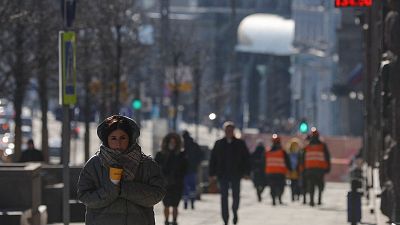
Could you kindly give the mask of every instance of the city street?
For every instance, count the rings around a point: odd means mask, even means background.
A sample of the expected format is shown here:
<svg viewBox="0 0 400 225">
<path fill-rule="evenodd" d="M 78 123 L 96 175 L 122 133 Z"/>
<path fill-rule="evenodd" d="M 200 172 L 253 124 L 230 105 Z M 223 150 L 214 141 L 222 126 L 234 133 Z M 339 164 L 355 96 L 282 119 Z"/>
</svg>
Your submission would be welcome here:
<svg viewBox="0 0 400 225">
<path fill-rule="evenodd" d="M 348 209 L 358 214 L 362 190 L 362 225 L 400 224 L 400 103 L 400 0 L 363 1 L 270 0 L 192 0 L 34 1 L 1 0 L 0 5 L 0 53 L 0 213 L 0 225 L 34 225 L 73 221 L 83 225 L 85 205 L 97 210 L 89 210 L 87 223 L 119 225 L 145 224 L 152 218 L 151 209 L 140 210 L 137 205 L 152 206 L 162 198 L 164 182 L 167 192 L 163 200 L 174 207 L 179 202 L 181 183 L 192 198 L 197 187 L 207 190 L 209 179 L 220 178 L 223 197 L 224 217 L 226 221 L 226 195 L 228 186 L 234 190 L 236 211 L 240 178 L 251 175 L 257 188 L 257 194 L 251 180 L 242 180 L 239 225 L 279 224 L 310 225 L 347 225 Z M 184 210 L 181 203 L 178 225 L 223 225 L 219 194 L 202 194 L 194 209 Z M 263 193 L 264 200 L 259 202 L 261 185 L 268 181 L 274 197 L 280 196 L 286 180 L 300 179 L 303 190 L 312 191 L 314 182 L 319 187 L 326 182 L 323 204 L 315 207 L 291 201 L 288 184 L 284 195 L 284 204 L 272 206 L 269 186 Z M 158 203 L 155 208 L 156 225 L 170 224 L 164 218 L 163 203 Z M 120 189 L 106 185 L 110 179 L 115 184 L 121 182 Z M 359 216 L 350 217 L 354 225 Z M 154 158 L 154 162 L 145 158 L 143 154 Z M 170 214 L 176 216 L 176 206 Z"/>
<path fill-rule="evenodd" d="M 269 188 L 266 188 L 263 194 L 263 200 L 261 203 L 257 202 L 255 191 L 251 182 L 245 179 L 242 183 L 241 199 L 239 213 L 239 225 L 246 225 L 262 224 L 281 225 L 291 224 L 300 225 L 336 225 L 347 224 L 347 213 L 346 196 L 350 186 L 346 183 L 328 183 L 324 195 L 323 205 L 312 208 L 299 202 L 290 202 L 289 197 L 290 191 L 288 187 L 285 192 L 284 205 L 272 207 L 269 192 Z M 178 219 L 179 224 L 184 225 L 216 225 L 223 224 L 220 214 L 220 199 L 218 194 L 203 194 L 200 201 L 196 201 L 195 210 L 184 210 L 182 202 L 179 207 L 180 211 Z M 80 138 L 71 141 L 71 164 L 80 164 L 84 162 L 83 141 L 83 136 L 84 128 L 82 123 L 78 123 L 81 130 Z M 152 138 L 153 134 L 153 124 L 147 121 L 142 123 L 142 127 L 140 141 L 144 153 L 149 155 L 153 154 Z M 199 126 L 199 144 L 207 146 L 211 148 L 216 138 L 221 137 L 222 133 L 218 133 L 215 129 L 210 132 L 206 126 Z M 369 213 L 369 207 L 364 201 L 363 224 L 377 224 L 375 216 Z M 99 143 L 96 133 L 96 124 L 91 124 L 91 155 L 97 150 Z M 163 205 L 160 203 L 155 206 L 156 225 L 164 225 Z M 51 113 L 50 115 L 49 129 L 53 131 L 62 129 L 59 121 L 55 121 Z M 189 130 L 194 137 L 196 127 L 184 124 L 180 128 Z M 34 134 L 39 133 L 40 123 L 38 118 L 34 120 Z M 56 138 L 59 132 L 50 132 L 50 138 Z M 40 139 L 36 138 L 37 143 L 40 143 Z M 78 225 L 80 225 L 84 223 L 72 223 Z"/>
</svg>

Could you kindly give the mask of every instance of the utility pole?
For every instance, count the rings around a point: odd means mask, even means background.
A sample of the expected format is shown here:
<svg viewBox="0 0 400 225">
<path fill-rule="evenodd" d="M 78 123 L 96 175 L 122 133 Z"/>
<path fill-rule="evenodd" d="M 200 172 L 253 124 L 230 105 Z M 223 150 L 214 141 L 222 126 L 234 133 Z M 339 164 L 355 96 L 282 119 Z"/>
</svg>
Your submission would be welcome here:
<svg viewBox="0 0 400 225">
<path fill-rule="evenodd" d="M 62 153 L 63 175 L 63 221 L 64 225 L 68 225 L 70 221 L 69 197 L 70 187 L 70 171 L 69 167 L 70 151 L 70 139 L 71 135 L 70 122 L 70 106 L 75 104 L 77 99 L 76 84 L 76 38 L 75 34 L 71 29 L 75 14 L 75 0 L 62 0 L 62 12 L 64 23 L 64 31 L 59 32 L 59 63 L 60 101 L 59 101 L 62 106 L 63 110 L 62 137 Z"/>
<path fill-rule="evenodd" d="M 160 66 L 161 64 L 161 79 L 159 79 L 160 85 L 159 83 L 159 87 L 164 87 L 166 70 L 169 65 L 169 44 L 170 46 L 169 39 L 169 35 L 170 31 L 169 26 L 169 18 L 170 10 L 169 8 L 170 4 L 170 0 L 161 0 L 160 15 L 161 15 L 160 28 L 161 36 L 160 40 L 161 60 Z M 163 106 L 163 97 L 164 99 L 163 92 L 163 88 L 160 88 L 158 97 L 159 97 L 160 116 L 161 118 L 165 116 L 166 114 L 165 110 Z"/>
</svg>

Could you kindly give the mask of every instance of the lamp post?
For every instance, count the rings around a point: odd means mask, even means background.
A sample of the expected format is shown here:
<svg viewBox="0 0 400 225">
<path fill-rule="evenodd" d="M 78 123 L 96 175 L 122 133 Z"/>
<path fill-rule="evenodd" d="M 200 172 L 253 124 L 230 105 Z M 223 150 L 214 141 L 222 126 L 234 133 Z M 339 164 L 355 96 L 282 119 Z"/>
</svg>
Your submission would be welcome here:
<svg viewBox="0 0 400 225">
<path fill-rule="evenodd" d="M 208 116 L 211 122 L 210 123 L 210 131 L 212 130 L 215 125 L 215 123 L 217 116 L 215 113 L 210 113 L 209 116 Z M 215 129 L 215 136 L 217 139 L 218 133 L 218 129 Z"/>
<path fill-rule="evenodd" d="M 69 196 L 70 177 L 69 174 L 70 142 L 71 133 L 70 126 L 70 106 L 76 103 L 76 83 L 75 71 L 76 66 L 75 62 L 76 44 L 75 32 L 70 32 L 75 16 L 75 7 L 76 3 L 75 0 L 62 0 L 61 8 L 64 22 L 64 31 L 60 32 L 59 41 L 59 56 L 60 58 L 59 63 L 60 95 L 60 103 L 63 109 L 62 137 L 63 155 L 62 153 L 63 175 L 63 221 L 64 225 L 68 225 L 70 221 Z"/>
</svg>

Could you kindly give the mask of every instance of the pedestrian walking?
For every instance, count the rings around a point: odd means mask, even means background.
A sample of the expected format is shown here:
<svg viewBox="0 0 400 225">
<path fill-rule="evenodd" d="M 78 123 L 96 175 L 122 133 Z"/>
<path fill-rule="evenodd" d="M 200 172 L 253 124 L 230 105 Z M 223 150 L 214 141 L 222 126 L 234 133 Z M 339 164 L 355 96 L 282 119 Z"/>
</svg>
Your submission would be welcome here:
<svg viewBox="0 0 400 225">
<path fill-rule="evenodd" d="M 291 167 L 290 160 L 287 154 L 282 147 L 280 138 L 277 134 L 273 134 L 271 140 L 272 144 L 270 150 L 266 152 L 265 157 L 265 171 L 270 188 L 270 192 L 272 199 L 272 205 L 276 205 L 276 199 L 278 199 L 279 203 L 283 205 L 282 198 L 283 193 L 286 182 L 286 174 L 291 171 Z"/>
<path fill-rule="evenodd" d="M 235 126 L 233 122 L 228 121 L 224 123 L 223 128 L 225 132 L 225 137 L 216 141 L 211 153 L 211 156 L 209 166 L 210 183 L 218 179 L 221 195 L 221 212 L 224 223 L 227 225 L 229 221 L 228 196 L 229 190 L 230 188 L 232 191 L 233 200 L 232 204 L 233 218 L 233 224 L 238 224 L 238 211 L 240 199 L 240 182 L 242 178 L 249 179 L 250 167 L 250 155 L 246 143 L 242 140 L 235 137 L 234 132 Z"/>
<path fill-rule="evenodd" d="M 22 152 L 19 162 L 42 162 L 45 160 L 41 151 L 35 148 L 34 141 L 31 139 L 30 138 L 27 142 L 27 149 Z"/>
<path fill-rule="evenodd" d="M 292 170 L 288 173 L 288 179 L 290 179 L 291 193 L 291 197 L 293 202 L 294 201 L 299 200 L 301 192 L 300 185 L 300 173 L 301 173 L 299 164 L 300 158 L 301 147 L 300 146 L 300 141 L 297 139 L 292 139 L 289 143 L 288 151 L 288 155 L 289 157 Z"/>
<path fill-rule="evenodd" d="M 164 209 L 165 225 L 177 225 L 178 211 L 178 206 L 183 194 L 184 182 L 184 177 L 186 173 L 187 164 L 187 160 L 184 153 L 181 150 L 182 146 L 182 142 L 180 136 L 176 133 L 169 133 L 164 137 L 162 141 L 161 150 L 156 155 L 155 160 L 158 162 L 162 169 L 162 173 L 165 179 L 167 184 L 166 188 L 167 192 L 163 200 Z M 172 223 L 169 222 L 169 218 L 171 213 L 172 208 Z"/>
<path fill-rule="evenodd" d="M 361 199 L 363 194 L 358 190 L 362 188 L 363 182 L 363 173 L 362 168 L 363 164 L 363 160 L 360 153 L 351 159 L 350 169 L 349 167 L 350 175 L 350 185 L 351 189 L 347 195 L 347 205 L 348 221 L 351 225 L 355 225 L 361 221 L 362 215 L 362 208 Z"/>
<path fill-rule="evenodd" d="M 262 141 L 260 139 L 254 151 L 251 155 L 251 176 L 254 186 L 255 187 L 258 201 L 261 202 L 262 200 L 262 194 L 265 188 L 266 184 L 266 178 L 264 170 L 265 170 L 265 147 Z"/>
<path fill-rule="evenodd" d="M 331 167 L 330 160 L 330 156 L 329 151 L 325 143 L 321 142 L 319 138 L 319 132 L 315 127 L 311 127 L 310 140 L 309 144 L 305 148 L 303 154 L 303 160 L 304 174 L 306 185 L 307 191 L 310 196 L 310 207 L 315 205 L 314 199 L 314 195 L 315 187 L 319 188 L 318 189 L 318 205 L 322 205 L 322 193 L 324 189 L 325 184 L 324 179 L 325 174 L 329 172 Z"/>
<path fill-rule="evenodd" d="M 182 135 L 184 143 L 184 152 L 187 159 L 187 170 L 186 174 L 184 178 L 184 190 L 183 194 L 184 204 L 184 209 L 188 209 L 188 205 L 190 202 L 191 209 L 195 209 L 195 201 L 197 197 L 197 175 L 199 166 L 203 159 L 203 154 L 201 150 L 199 145 L 195 142 L 188 131 L 184 131 Z"/>
<path fill-rule="evenodd" d="M 86 206 L 85 225 L 155 225 L 153 206 L 162 200 L 166 192 L 164 182 L 159 165 L 149 157 L 143 154 L 137 140 L 140 134 L 140 130 L 136 122 L 126 116 L 114 115 L 105 119 L 97 128 L 97 134 L 102 142 L 98 151 L 85 164 L 80 174 L 77 186 L 78 199 Z"/>
</svg>

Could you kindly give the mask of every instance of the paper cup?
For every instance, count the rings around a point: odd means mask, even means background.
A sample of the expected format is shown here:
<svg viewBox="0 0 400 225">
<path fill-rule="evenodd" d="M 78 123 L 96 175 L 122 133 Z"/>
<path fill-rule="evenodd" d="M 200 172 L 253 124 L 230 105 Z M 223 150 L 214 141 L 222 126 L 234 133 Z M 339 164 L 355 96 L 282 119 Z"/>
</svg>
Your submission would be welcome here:
<svg viewBox="0 0 400 225">
<path fill-rule="evenodd" d="M 110 167 L 110 178 L 113 183 L 117 183 L 121 180 L 123 169 L 121 168 Z"/>
</svg>

